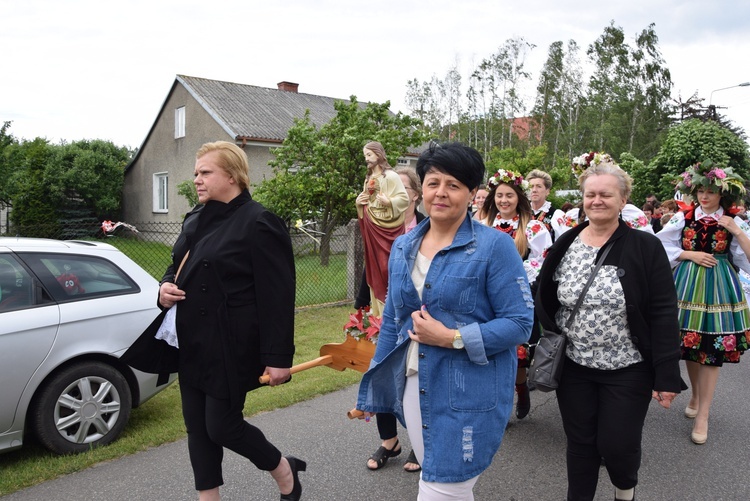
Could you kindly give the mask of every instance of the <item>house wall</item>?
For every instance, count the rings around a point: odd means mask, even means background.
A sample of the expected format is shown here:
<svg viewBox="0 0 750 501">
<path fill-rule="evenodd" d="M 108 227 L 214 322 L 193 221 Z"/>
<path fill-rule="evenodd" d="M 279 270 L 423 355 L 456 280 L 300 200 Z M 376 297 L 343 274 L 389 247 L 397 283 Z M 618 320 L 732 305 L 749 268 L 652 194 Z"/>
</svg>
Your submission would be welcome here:
<svg viewBox="0 0 750 501">
<path fill-rule="evenodd" d="M 142 146 L 137 159 L 127 172 L 124 180 L 122 213 L 124 221 L 134 224 L 141 222 L 168 222 L 181 221 L 184 214 L 190 210 L 187 201 L 177 194 L 177 185 L 184 180 L 192 179 L 195 160 L 195 153 L 201 145 L 209 140 L 232 140 L 181 85 L 177 84 L 170 94 L 147 139 Z M 168 213 L 153 212 L 153 173 L 168 172 Z M 175 109 L 185 105 L 186 136 L 180 138 L 174 138 L 174 119 Z"/>
<path fill-rule="evenodd" d="M 273 169 L 267 164 L 274 158 L 271 149 L 281 145 L 279 144 L 259 143 L 248 143 L 243 148 L 247 155 L 249 164 L 250 192 L 252 193 L 254 186 L 260 184 L 263 180 L 273 177 Z"/>
<path fill-rule="evenodd" d="M 137 225 L 144 222 L 157 223 L 180 222 L 191 209 L 186 199 L 177 193 L 177 186 L 184 181 L 193 179 L 196 151 L 205 143 L 219 140 L 235 141 L 187 91 L 181 84 L 177 83 L 167 100 L 136 160 L 126 174 L 124 184 L 122 202 L 122 221 Z M 268 162 L 273 158 L 267 143 L 247 143 L 243 148 L 247 154 L 250 167 L 250 180 L 252 186 L 273 174 Z M 153 212 L 154 173 L 168 172 L 168 213 Z M 185 105 L 185 137 L 174 138 L 174 121 L 175 109 Z"/>
<path fill-rule="evenodd" d="M 192 180 L 195 161 L 195 153 L 204 143 L 220 140 L 235 141 L 187 90 L 180 82 L 176 81 L 135 161 L 125 174 L 122 201 L 122 221 L 142 227 L 157 227 L 161 223 L 181 222 L 185 214 L 192 209 L 185 198 L 177 194 L 177 186 L 187 180 Z M 247 154 L 250 170 L 249 175 L 251 186 L 250 191 L 264 180 L 273 177 L 273 169 L 267 164 L 274 158 L 270 150 L 281 145 L 277 142 L 251 141 L 240 145 Z M 168 213 L 153 212 L 154 173 L 168 173 Z M 185 137 L 174 138 L 175 120 L 175 109 L 185 106 Z M 407 165 L 414 168 L 417 158 L 411 155 L 404 158 L 409 164 L 400 164 L 394 167 Z M 141 234 L 145 239 L 150 237 L 146 234 Z"/>
</svg>

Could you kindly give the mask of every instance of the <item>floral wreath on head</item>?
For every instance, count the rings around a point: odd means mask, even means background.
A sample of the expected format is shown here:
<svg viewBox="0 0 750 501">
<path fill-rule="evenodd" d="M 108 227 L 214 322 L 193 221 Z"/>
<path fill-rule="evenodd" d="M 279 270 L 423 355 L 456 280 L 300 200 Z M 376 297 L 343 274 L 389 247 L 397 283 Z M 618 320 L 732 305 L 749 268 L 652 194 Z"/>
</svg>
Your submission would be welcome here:
<svg viewBox="0 0 750 501">
<path fill-rule="evenodd" d="M 487 184 L 490 187 L 496 187 L 502 183 L 519 186 L 523 190 L 529 190 L 529 184 L 519 172 L 502 169 L 499 169 L 495 174 L 488 179 Z"/>
<path fill-rule="evenodd" d="M 740 199 L 746 192 L 743 178 L 734 172 L 731 167 L 721 168 L 716 166 L 711 160 L 703 162 L 699 162 L 689 167 L 680 176 L 680 180 L 675 188 L 681 192 L 687 194 L 693 194 L 701 187 L 718 190 L 722 196 L 734 202 Z"/>
<path fill-rule="evenodd" d="M 572 159 L 571 169 L 576 178 L 580 177 L 586 169 L 593 165 L 597 165 L 604 162 L 615 163 L 614 159 L 607 153 L 602 153 L 594 151 L 590 151 Z"/>
</svg>

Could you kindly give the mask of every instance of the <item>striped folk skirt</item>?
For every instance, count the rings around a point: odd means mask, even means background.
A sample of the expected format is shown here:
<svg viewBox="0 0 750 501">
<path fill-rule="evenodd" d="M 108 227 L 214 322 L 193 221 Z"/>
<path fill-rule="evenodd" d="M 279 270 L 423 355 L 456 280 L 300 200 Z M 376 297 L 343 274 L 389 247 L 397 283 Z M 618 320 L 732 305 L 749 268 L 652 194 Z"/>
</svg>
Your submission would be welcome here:
<svg viewBox="0 0 750 501">
<path fill-rule="evenodd" d="M 689 260 L 683 261 L 677 266 L 674 274 L 678 300 L 681 339 L 682 359 L 697 362 L 705 365 L 720 366 L 724 363 L 739 363 L 741 353 L 748 349 L 748 338 L 750 334 L 750 310 L 737 273 L 730 263 L 726 254 L 714 254 L 718 262 L 712 269 L 698 265 Z"/>
</svg>

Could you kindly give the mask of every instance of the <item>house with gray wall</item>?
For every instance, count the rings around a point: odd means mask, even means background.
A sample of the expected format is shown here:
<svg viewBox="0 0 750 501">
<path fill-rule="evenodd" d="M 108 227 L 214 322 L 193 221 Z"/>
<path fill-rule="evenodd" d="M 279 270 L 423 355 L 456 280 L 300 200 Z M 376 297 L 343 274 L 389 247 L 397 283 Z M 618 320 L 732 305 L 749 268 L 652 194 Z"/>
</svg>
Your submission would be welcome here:
<svg viewBox="0 0 750 501">
<path fill-rule="evenodd" d="M 328 122 L 335 116 L 334 102 L 338 99 L 298 92 L 298 84 L 284 81 L 277 84 L 277 89 L 177 75 L 156 118 L 143 143 L 125 171 L 122 205 L 122 220 L 132 224 L 181 222 L 185 213 L 191 211 L 188 201 L 177 193 L 177 186 L 184 181 L 192 180 L 196 152 L 203 143 L 220 140 L 234 142 L 246 152 L 250 167 L 250 183 L 254 185 L 273 175 L 272 168 L 268 165 L 272 158 L 272 149 L 280 146 L 296 119 L 303 118 L 308 109 L 312 123 L 319 127 Z M 399 160 L 399 165 L 416 165 L 417 152 Z"/>
</svg>

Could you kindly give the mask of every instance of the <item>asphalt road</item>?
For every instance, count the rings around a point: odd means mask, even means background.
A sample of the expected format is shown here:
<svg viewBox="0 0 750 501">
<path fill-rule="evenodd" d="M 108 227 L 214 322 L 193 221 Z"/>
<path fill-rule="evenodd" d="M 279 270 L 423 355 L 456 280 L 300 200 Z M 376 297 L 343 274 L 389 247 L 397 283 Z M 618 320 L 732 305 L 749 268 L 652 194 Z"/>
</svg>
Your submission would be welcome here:
<svg viewBox="0 0 750 501">
<path fill-rule="evenodd" d="M 747 442 L 747 420 L 750 415 L 750 359 L 722 369 L 712 411 L 708 443 L 699 447 L 689 440 L 692 421 L 682 416 L 688 394 L 678 396 L 672 409 L 664 410 L 653 401 L 646 422 L 643 441 L 644 455 L 636 494 L 639 501 L 694 500 L 750 500 L 750 449 Z M 286 408 L 252 417 L 249 421 L 260 427 L 285 454 L 292 454 L 308 461 L 308 471 L 301 474 L 303 499 L 327 501 L 369 499 L 392 501 L 416 499 L 418 474 L 404 472 L 401 467 L 408 451 L 408 436 L 403 429 L 400 434 L 404 452 L 377 472 L 366 469 L 366 459 L 379 445 L 375 423 L 346 419 L 345 413 L 355 402 L 356 386 Z M 566 491 L 564 437 L 554 394 L 533 391 L 531 415 L 520 421 L 512 419 L 501 447 L 491 467 L 482 474 L 474 489 L 476 500 L 564 500 Z M 2 497 L 2 501 L 75 500 L 130 501 L 135 500 L 181 501 L 196 499 L 185 439 L 103 464 Z M 223 500 L 278 500 L 278 491 L 269 474 L 257 470 L 243 458 L 227 450 L 224 461 L 224 485 L 221 490 Z M 613 489 L 602 467 L 596 500 L 613 500 Z"/>
</svg>

